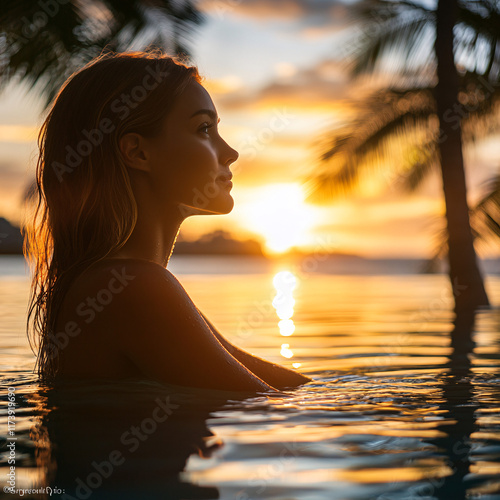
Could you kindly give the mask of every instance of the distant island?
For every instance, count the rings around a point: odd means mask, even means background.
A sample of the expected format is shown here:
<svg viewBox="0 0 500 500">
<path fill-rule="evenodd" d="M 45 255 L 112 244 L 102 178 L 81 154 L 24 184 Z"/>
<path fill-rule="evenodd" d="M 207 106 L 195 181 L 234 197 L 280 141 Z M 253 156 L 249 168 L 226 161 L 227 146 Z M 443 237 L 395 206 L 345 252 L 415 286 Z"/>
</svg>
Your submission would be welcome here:
<svg viewBox="0 0 500 500">
<path fill-rule="evenodd" d="M 233 239 L 228 231 L 218 230 L 205 235 L 198 239 L 193 241 L 185 240 L 180 235 L 175 245 L 173 254 L 178 255 L 182 254 L 189 255 L 201 255 L 205 254 L 218 255 L 241 255 L 264 256 L 261 244 L 257 241 L 252 239 L 242 240 Z"/>
<path fill-rule="evenodd" d="M 179 237 L 174 248 L 174 254 L 202 255 L 202 254 L 225 255 L 241 255 L 264 256 L 261 244 L 257 241 L 252 239 L 242 240 L 233 239 L 229 233 L 225 231 L 219 230 L 202 236 L 200 239 L 191 241 Z M 11 254 L 23 254 L 23 237 L 20 228 L 11 224 L 9 221 L 0 216 L 0 255 Z"/>
<path fill-rule="evenodd" d="M 23 237 L 21 231 L 19 227 L 13 225 L 3 217 L 0 217 L 0 254 L 22 254 L 23 244 Z"/>
</svg>

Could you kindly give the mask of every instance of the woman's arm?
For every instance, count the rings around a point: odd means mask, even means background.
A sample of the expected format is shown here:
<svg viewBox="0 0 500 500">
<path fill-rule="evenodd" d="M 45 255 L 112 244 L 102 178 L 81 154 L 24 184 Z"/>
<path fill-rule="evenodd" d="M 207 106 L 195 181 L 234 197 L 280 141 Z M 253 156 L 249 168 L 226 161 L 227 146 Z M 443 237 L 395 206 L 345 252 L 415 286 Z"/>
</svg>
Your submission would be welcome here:
<svg viewBox="0 0 500 500">
<path fill-rule="evenodd" d="M 279 389 L 283 389 L 289 387 L 296 387 L 312 380 L 313 379 L 280 365 L 272 363 L 249 353 L 239 348 L 224 338 L 216 328 L 206 317 L 202 312 L 197 309 L 215 336 L 228 352 L 253 373 L 272 386 Z"/>
</svg>

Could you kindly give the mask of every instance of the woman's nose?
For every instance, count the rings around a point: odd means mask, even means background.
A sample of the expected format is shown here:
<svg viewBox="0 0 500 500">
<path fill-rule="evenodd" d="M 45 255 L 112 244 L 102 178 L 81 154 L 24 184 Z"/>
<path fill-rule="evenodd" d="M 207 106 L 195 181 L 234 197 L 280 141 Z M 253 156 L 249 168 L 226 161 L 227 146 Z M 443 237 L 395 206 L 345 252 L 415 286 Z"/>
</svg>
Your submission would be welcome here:
<svg viewBox="0 0 500 500">
<path fill-rule="evenodd" d="M 239 155 L 238 151 L 231 147 L 227 142 L 223 141 L 224 143 L 224 155 L 223 159 L 224 161 L 222 163 L 227 166 L 233 163 L 238 159 Z"/>
<path fill-rule="evenodd" d="M 237 151 L 231 147 L 230 146 L 231 154 L 231 163 L 233 163 L 239 158 L 239 154 L 238 151 Z"/>
</svg>

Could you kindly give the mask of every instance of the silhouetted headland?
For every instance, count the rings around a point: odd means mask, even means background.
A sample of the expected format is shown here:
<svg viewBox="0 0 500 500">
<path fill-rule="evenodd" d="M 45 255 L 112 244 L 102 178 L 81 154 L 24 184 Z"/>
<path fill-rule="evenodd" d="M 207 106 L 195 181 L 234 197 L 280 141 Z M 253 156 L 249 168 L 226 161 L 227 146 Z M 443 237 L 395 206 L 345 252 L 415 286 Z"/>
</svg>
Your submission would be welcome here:
<svg viewBox="0 0 500 500">
<path fill-rule="evenodd" d="M 229 233 L 225 231 L 219 230 L 208 234 L 204 235 L 199 239 L 192 241 L 186 240 L 181 237 L 178 238 L 174 248 L 174 255 L 179 254 L 190 254 L 199 255 L 204 254 L 227 255 L 245 255 L 264 256 L 261 244 L 257 241 L 252 239 L 242 240 L 233 239 Z"/>
<path fill-rule="evenodd" d="M 0 254 L 22 254 L 23 241 L 23 237 L 21 231 L 19 227 L 13 225 L 3 217 L 0 217 Z"/>
</svg>

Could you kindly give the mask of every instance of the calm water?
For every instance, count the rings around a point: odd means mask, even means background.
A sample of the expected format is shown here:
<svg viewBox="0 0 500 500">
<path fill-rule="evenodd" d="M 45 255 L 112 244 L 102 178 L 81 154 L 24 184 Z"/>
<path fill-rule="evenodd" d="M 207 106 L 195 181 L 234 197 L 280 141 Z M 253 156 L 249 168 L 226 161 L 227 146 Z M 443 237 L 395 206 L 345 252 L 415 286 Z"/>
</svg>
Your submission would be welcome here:
<svg viewBox="0 0 500 500">
<path fill-rule="evenodd" d="M 494 308 L 479 312 L 470 339 L 466 328 L 460 329 L 461 341 L 452 347 L 450 339 L 453 318 L 447 277 L 440 275 L 331 275 L 315 272 L 314 265 L 281 265 L 232 260 L 224 267 L 233 274 L 220 274 L 220 259 L 180 258 L 171 266 L 198 306 L 231 341 L 255 354 L 297 369 L 315 380 L 296 390 L 244 399 L 237 394 L 176 388 L 138 380 L 120 384 L 105 383 L 41 388 L 32 372 L 34 358 L 26 341 L 24 329 L 28 281 L 19 258 L 1 258 L 0 263 L 0 345 L 3 387 L 0 426 L 3 443 L 14 443 L 16 488 L 51 488 L 53 498 L 146 499 L 336 499 L 499 499 L 500 495 L 500 276 L 488 276 L 487 286 Z M 15 427 L 9 437 L 6 412 L 8 387 L 15 387 Z M 1 486 L 7 485 L 9 449 L 2 446 Z M 26 493 L 23 498 L 49 498 L 49 494 Z"/>
</svg>

